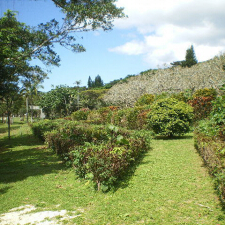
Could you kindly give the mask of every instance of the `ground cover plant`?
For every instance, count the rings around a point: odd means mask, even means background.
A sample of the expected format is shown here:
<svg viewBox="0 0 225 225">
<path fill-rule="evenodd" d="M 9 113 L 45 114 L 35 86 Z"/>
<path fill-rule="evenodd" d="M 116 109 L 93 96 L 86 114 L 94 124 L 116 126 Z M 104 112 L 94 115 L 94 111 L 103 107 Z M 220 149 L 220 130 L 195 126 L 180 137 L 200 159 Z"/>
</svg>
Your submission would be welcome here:
<svg viewBox="0 0 225 225">
<path fill-rule="evenodd" d="M 106 193 L 96 192 L 88 182 L 79 180 L 72 169 L 65 166 L 61 159 L 36 138 L 32 134 L 29 127 L 25 124 L 15 123 L 12 127 L 12 139 L 8 141 L 6 125 L 0 124 L 0 193 L 0 224 L 5 218 L 3 213 L 13 213 L 8 210 L 18 207 L 27 205 L 34 206 L 33 210 L 21 215 L 16 224 L 20 224 L 25 217 L 32 219 L 27 221 L 28 224 L 49 223 L 60 224 L 116 224 L 163 224 L 167 225 L 176 224 L 202 224 L 206 225 L 219 224 L 224 224 L 224 214 L 213 188 L 213 181 L 202 164 L 202 160 L 195 151 L 191 134 L 175 139 L 152 139 L 152 151 L 147 152 L 139 165 L 133 173 L 129 173 L 127 178 L 114 190 Z M 67 210 L 67 216 L 49 217 L 50 212 L 61 212 Z M 36 221 L 35 213 L 44 213 L 48 212 L 42 220 Z M 14 214 L 7 214 L 11 220 Z"/>
</svg>

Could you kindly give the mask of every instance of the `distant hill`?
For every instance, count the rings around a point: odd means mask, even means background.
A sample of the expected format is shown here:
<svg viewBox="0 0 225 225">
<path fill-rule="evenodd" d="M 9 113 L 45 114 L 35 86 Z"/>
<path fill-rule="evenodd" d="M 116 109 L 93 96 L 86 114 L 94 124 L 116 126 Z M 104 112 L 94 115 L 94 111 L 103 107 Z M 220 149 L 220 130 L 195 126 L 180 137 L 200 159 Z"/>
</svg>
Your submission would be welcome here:
<svg viewBox="0 0 225 225">
<path fill-rule="evenodd" d="M 137 99 L 142 95 L 146 93 L 155 94 L 165 92 L 178 92 L 183 91 L 187 89 L 191 89 L 193 91 L 204 88 L 213 88 L 218 89 L 225 81 L 225 73 L 224 69 L 225 61 L 225 55 L 220 55 L 222 56 L 217 56 L 210 60 L 196 64 L 190 68 L 178 66 L 167 68 L 168 69 L 149 70 L 145 72 L 141 72 L 140 75 L 128 77 L 125 82 L 119 82 L 112 86 L 109 90 L 104 96 L 104 100 L 107 104 L 118 105 L 122 105 L 126 107 L 133 106 Z"/>
</svg>

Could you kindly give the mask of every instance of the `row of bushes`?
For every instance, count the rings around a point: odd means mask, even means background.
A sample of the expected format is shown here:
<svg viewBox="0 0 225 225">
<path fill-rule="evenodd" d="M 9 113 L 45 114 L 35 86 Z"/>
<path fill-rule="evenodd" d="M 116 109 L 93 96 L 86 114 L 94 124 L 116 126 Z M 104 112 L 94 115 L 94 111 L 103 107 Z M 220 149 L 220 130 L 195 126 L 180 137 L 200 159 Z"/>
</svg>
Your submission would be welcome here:
<svg viewBox="0 0 225 225">
<path fill-rule="evenodd" d="M 32 128 L 35 134 L 39 134 L 40 138 L 44 137 L 47 144 L 51 148 L 59 155 L 63 157 L 66 161 L 74 167 L 76 173 L 79 177 L 92 180 L 96 185 L 97 189 L 105 191 L 115 185 L 116 181 L 121 178 L 133 163 L 135 163 L 143 153 L 150 149 L 150 142 L 151 136 L 148 132 L 133 131 L 122 129 L 112 125 L 93 125 L 85 123 L 80 123 L 72 121 L 65 121 L 58 120 L 54 121 L 45 121 L 46 129 L 43 129 L 43 122 L 36 123 Z M 55 126 L 54 129 L 47 131 L 52 125 L 53 122 Z"/>
<path fill-rule="evenodd" d="M 219 195 L 223 203 L 225 203 L 225 95 L 223 95 L 218 97 L 212 102 L 211 111 L 208 118 L 199 122 L 195 130 L 194 136 L 195 140 L 195 146 L 204 160 L 205 163 L 208 168 L 210 173 L 214 176 L 215 181 L 215 185 Z"/>
<path fill-rule="evenodd" d="M 145 129 L 154 131 L 157 134 L 169 136 L 179 135 L 183 135 L 189 131 L 193 116 L 193 109 L 186 103 L 178 100 L 174 98 L 167 98 L 163 99 L 160 99 L 154 102 L 150 105 L 138 106 L 131 108 L 120 109 L 114 106 L 106 107 L 99 109 L 100 110 L 91 111 L 84 109 L 77 111 L 72 114 L 72 120 L 85 120 L 90 123 L 105 124 L 109 123 L 131 130 L 141 130 Z"/>
</svg>

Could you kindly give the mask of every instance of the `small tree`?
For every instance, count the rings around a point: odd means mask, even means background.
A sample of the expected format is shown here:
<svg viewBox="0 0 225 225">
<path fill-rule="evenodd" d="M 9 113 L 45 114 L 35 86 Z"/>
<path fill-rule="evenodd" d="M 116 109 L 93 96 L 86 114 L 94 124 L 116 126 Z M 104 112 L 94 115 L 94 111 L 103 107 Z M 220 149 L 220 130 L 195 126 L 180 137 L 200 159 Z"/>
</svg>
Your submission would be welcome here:
<svg viewBox="0 0 225 225">
<path fill-rule="evenodd" d="M 148 115 L 148 127 L 154 131 L 157 134 L 173 137 L 172 136 L 178 135 L 178 136 L 182 135 L 186 133 L 190 130 L 190 123 L 192 122 L 193 114 L 193 110 L 191 106 L 182 101 L 179 101 L 173 98 L 165 98 L 167 99 L 163 99 L 159 100 L 152 105 L 151 110 Z"/>
</svg>

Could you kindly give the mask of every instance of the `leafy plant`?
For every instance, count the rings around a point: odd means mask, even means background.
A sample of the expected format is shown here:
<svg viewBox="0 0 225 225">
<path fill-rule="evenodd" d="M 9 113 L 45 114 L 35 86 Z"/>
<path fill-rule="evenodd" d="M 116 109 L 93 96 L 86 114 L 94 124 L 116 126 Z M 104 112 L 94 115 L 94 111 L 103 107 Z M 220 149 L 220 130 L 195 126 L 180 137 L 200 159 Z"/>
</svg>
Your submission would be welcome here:
<svg viewBox="0 0 225 225">
<path fill-rule="evenodd" d="M 73 112 L 71 116 L 73 120 L 77 121 L 82 120 L 87 120 L 88 116 L 90 112 L 91 111 L 87 108 L 83 108 L 77 111 Z"/>
<path fill-rule="evenodd" d="M 193 109 L 187 104 L 182 101 L 179 101 L 173 98 L 166 98 L 168 99 L 163 99 L 159 100 L 152 105 L 151 110 L 148 114 L 148 128 L 153 130 L 156 134 L 164 135 L 167 136 L 182 135 L 186 133 L 190 130 L 190 125 L 192 121 L 193 113 Z"/>
<path fill-rule="evenodd" d="M 189 101 L 189 104 L 193 107 L 194 111 L 194 121 L 198 121 L 204 119 L 202 118 L 207 118 L 209 116 L 212 109 L 212 105 L 213 97 L 195 97 L 194 99 Z"/>
<path fill-rule="evenodd" d="M 155 98 L 156 97 L 152 94 L 145 94 L 143 95 L 136 101 L 135 106 L 140 106 L 149 105 L 153 103 Z"/>
</svg>

